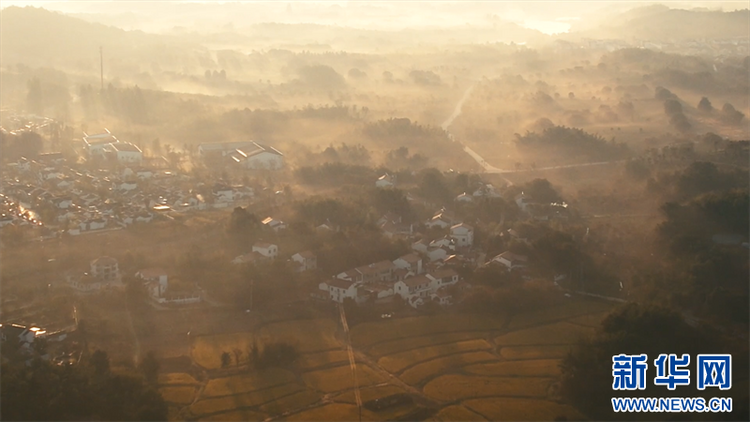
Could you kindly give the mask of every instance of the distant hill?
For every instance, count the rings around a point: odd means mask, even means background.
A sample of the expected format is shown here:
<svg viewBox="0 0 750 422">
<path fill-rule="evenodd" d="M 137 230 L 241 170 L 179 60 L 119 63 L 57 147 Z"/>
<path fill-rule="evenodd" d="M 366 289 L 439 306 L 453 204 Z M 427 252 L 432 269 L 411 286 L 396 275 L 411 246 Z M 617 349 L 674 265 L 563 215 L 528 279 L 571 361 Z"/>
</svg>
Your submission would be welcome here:
<svg viewBox="0 0 750 422">
<path fill-rule="evenodd" d="M 574 35 L 590 38 L 610 38 L 673 41 L 692 39 L 705 39 L 747 38 L 750 31 L 750 10 L 743 10 L 728 12 L 701 10 L 688 10 L 674 9 L 661 5 L 654 5 L 634 9 L 608 17 L 602 21 L 598 28 L 579 32 Z"/>
<path fill-rule="evenodd" d="M 40 8 L 28 7 L 9 7 L 0 11 L 0 48 L 4 65 L 19 63 L 34 66 L 65 67 L 83 71 L 90 69 L 98 70 L 100 45 L 104 48 L 105 57 L 110 63 L 143 60 L 165 61 L 163 55 L 159 54 L 159 46 L 174 46 L 178 44 L 177 40 L 169 37 L 149 34 L 138 31 L 128 31 L 82 20 Z"/>
</svg>

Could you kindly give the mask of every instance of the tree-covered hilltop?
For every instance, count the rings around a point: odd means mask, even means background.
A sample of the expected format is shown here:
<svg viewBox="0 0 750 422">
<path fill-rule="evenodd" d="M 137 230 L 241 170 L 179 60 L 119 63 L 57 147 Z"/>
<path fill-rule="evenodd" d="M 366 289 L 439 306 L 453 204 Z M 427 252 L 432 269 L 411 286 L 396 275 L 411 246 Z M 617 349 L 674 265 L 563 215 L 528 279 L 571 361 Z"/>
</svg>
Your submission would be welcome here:
<svg viewBox="0 0 750 422">
<path fill-rule="evenodd" d="M 98 350 L 81 364 L 59 366 L 46 361 L 36 360 L 27 365 L 23 362 L 3 363 L 1 371 L 0 409 L 2 420 L 35 420 L 39 421 L 66 420 L 74 421 L 93 420 L 167 421 L 167 406 L 156 387 L 156 375 L 158 371 L 158 362 L 150 353 L 140 366 L 144 374 L 110 370 L 109 360 L 105 352 Z"/>
<path fill-rule="evenodd" d="M 583 160 L 601 160 L 625 158 L 629 155 L 629 148 L 624 144 L 619 144 L 612 141 L 607 141 L 600 136 L 590 134 L 581 129 L 562 126 L 556 126 L 545 129 L 541 133 L 533 132 L 528 132 L 524 135 L 516 134 L 515 143 L 520 152 L 527 153 L 543 152 L 547 154 L 558 154 L 579 157 Z"/>
</svg>

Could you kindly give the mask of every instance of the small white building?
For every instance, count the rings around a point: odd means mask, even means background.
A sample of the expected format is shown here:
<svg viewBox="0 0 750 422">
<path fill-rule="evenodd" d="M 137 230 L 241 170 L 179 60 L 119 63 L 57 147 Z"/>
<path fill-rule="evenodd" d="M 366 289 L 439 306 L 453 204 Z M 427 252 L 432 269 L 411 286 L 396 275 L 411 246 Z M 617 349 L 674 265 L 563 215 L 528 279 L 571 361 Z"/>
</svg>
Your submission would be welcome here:
<svg viewBox="0 0 750 422">
<path fill-rule="evenodd" d="M 238 148 L 230 153 L 232 159 L 239 164 L 248 169 L 258 169 L 277 170 L 282 168 L 284 164 L 284 155 L 279 151 L 272 147 L 267 145 L 263 145 L 253 141 L 249 145 Z"/>
<path fill-rule="evenodd" d="M 497 263 L 502 265 L 506 267 L 510 271 L 520 268 L 526 267 L 528 259 L 528 257 L 521 255 L 515 254 L 509 251 L 506 251 L 494 257 L 489 263 Z"/>
<path fill-rule="evenodd" d="M 317 268 L 317 256 L 310 251 L 305 251 L 294 254 L 291 258 L 291 261 L 296 264 L 296 270 L 299 272 L 303 272 L 308 270 L 312 270 Z"/>
<path fill-rule="evenodd" d="M 258 253 L 267 258 L 272 259 L 277 257 L 278 253 L 278 246 L 274 244 L 263 242 L 256 242 L 252 247 L 252 251 Z"/>
<path fill-rule="evenodd" d="M 417 254 L 411 253 L 400 257 L 393 261 L 394 266 L 399 269 L 404 269 L 410 271 L 415 274 L 421 274 L 423 271 L 422 264 L 422 260 Z"/>
<path fill-rule="evenodd" d="M 375 186 L 381 188 L 393 187 L 395 184 L 395 177 L 387 173 L 378 178 L 375 182 Z"/>
<path fill-rule="evenodd" d="M 108 145 L 103 148 L 103 152 L 110 155 L 119 163 L 140 163 L 143 157 L 143 153 L 139 147 L 131 143 L 123 142 L 116 142 Z"/>
<path fill-rule="evenodd" d="M 141 278 L 145 283 L 150 296 L 155 299 L 161 298 L 166 292 L 168 288 L 168 275 L 165 270 L 158 268 L 151 268 L 147 269 L 143 269 L 136 273 L 136 277 Z"/>
<path fill-rule="evenodd" d="M 99 278 L 107 282 L 120 282 L 120 276 L 118 262 L 115 258 L 104 256 L 91 261 L 90 266 L 90 274 L 94 277 Z"/>
<path fill-rule="evenodd" d="M 262 224 L 267 227 L 277 232 L 280 230 L 286 229 L 286 225 L 283 221 L 279 220 L 277 220 L 269 216 L 263 220 L 262 219 Z"/>
<path fill-rule="evenodd" d="M 473 246 L 474 231 L 473 227 L 469 225 L 464 223 L 460 223 L 455 225 L 451 227 L 450 232 L 450 236 L 455 242 L 458 247 Z"/>
<path fill-rule="evenodd" d="M 109 130 L 105 128 L 105 132 L 97 134 L 89 135 L 84 132 L 83 142 L 84 144 L 84 148 L 90 156 L 101 154 L 107 145 L 115 144 L 120 142 Z"/>
<path fill-rule="evenodd" d="M 337 301 L 335 302 L 343 303 L 346 298 L 357 299 L 357 284 L 353 281 L 336 278 L 333 278 L 328 281 L 320 283 L 318 288 L 321 290 L 328 291 L 330 300 Z"/>
</svg>

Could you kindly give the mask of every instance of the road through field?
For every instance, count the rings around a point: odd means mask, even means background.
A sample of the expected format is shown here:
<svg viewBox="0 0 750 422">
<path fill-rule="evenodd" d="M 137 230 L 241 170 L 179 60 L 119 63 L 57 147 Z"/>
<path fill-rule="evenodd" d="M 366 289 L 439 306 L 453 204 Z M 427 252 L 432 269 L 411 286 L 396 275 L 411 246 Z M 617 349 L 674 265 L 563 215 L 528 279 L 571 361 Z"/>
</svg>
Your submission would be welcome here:
<svg viewBox="0 0 750 422">
<path fill-rule="evenodd" d="M 340 317 L 345 336 L 350 368 L 353 374 L 354 384 L 355 401 L 358 408 L 360 422 L 361 420 L 361 414 L 362 404 L 357 374 L 355 357 L 351 345 L 348 323 L 346 317 L 343 305 L 339 304 Z"/>
<path fill-rule="evenodd" d="M 455 139 L 454 135 L 447 130 L 456 118 L 461 115 L 464 102 L 469 98 L 476 85 L 472 84 L 465 92 L 456 105 L 451 115 L 441 124 L 441 128 L 445 131 L 450 139 L 454 142 L 458 142 L 462 147 L 465 152 L 481 166 L 485 173 L 496 174 L 504 174 L 561 169 L 603 165 L 627 161 L 625 160 L 619 160 L 594 162 L 555 166 L 526 169 L 501 169 L 493 166 L 487 163 L 482 156 L 475 151 L 459 141 Z M 504 179 L 510 185 L 514 184 L 507 179 Z"/>
</svg>

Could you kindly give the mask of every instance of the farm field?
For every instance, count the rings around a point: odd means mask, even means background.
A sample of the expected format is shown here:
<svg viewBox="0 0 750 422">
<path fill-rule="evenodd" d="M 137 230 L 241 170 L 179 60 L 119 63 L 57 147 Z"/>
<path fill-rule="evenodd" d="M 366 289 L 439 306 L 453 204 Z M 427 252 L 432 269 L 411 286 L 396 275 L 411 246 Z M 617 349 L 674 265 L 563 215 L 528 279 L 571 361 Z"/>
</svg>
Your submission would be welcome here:
<svg viewBox="0 0 750 422">
<path fill-rule="evenodd" d="M 428 382 L 423 389 L 425 395 L 436 400 L 447 402 L 479 397 L 546 397 L 548 389 L 553 380 L 552 378 L 510 377 L 467 376 L 463 375 L 445 375 Z"/>
<path fill-rule="evenodd" d="M 441 374 L 461 367 L 468 364 L 479 362 L 494 361 L 498 359 L 496 356 L 486 351 L 479 351 L 452 355 L 427 361 L 416 365 L 404 371 L 399 377 L 404 382 L 411 385 L 416 385 L 428 379 Z M 478 365 L 480 368 L 485 365 Z"/>
<path fill-rule="evenodd" d="M 158 389 L 167 403 L 178 404 L 184 405 L 189 404 L 194 400 L 196 392 L 196 388 L 191 386 L 169 386 Z"/>
<path fill-rule="evenodd" d="M 331 393 L 340 391 L 354 387 L 354 382 L 351 370 L 348 364 L 334 368 L 317 371 L 309 372 L 302 375 L 304 382 L 313 388 L 326 393 Z M 386 380 L 382 375 L 366 365 L 357 365 L 357 371 L 358 383 L 360 387 L 384 383 Z"/>
<path fill-rule="evenodd" d="M 430 419 L 435 421 L 450 422 L 456 421 L 477 422 L 482 422 L 488 420 L 476 413 L 461 405 L 452 405 L 442 409 Z"/>
<path fill-rule="evenodd" d="M 249 374 L 218 378 L 210 380 L 206 386 L 203 395 L 207 397 L 214 397 L 238 394 L 259 390 L 289 383 L 295 381 L 294 374 L 285 370 L 272 368 L 267 370 L 254 372 Z"/>
<path fill-rule="evenodd" d="M 384 357 L 378 360 L 378 364 L 385 369 L 393 373 L 397 373 L 412 365 L 416 362 L 420 362 L 442 356 L 470 351 L 491 349 L 492 347 L 488 342 L 482 339 L 476 339 L 467 341 L 445 344 L 417 349 L 412 350 Z"/>
<path fill-rule="evenodd" d="M 463 403 L 466 407 L 487 418 L 494 421 L 549 421 L 561 416 L 565 416 L 567 420 L 580 420 L 584 418 L 577 410 L 570 406 L 561 404 L 546 400 L 540 400 L 516 398 L 493 398 L 491 399 L 480 399 L 468 400 Z"/>
</svg>

